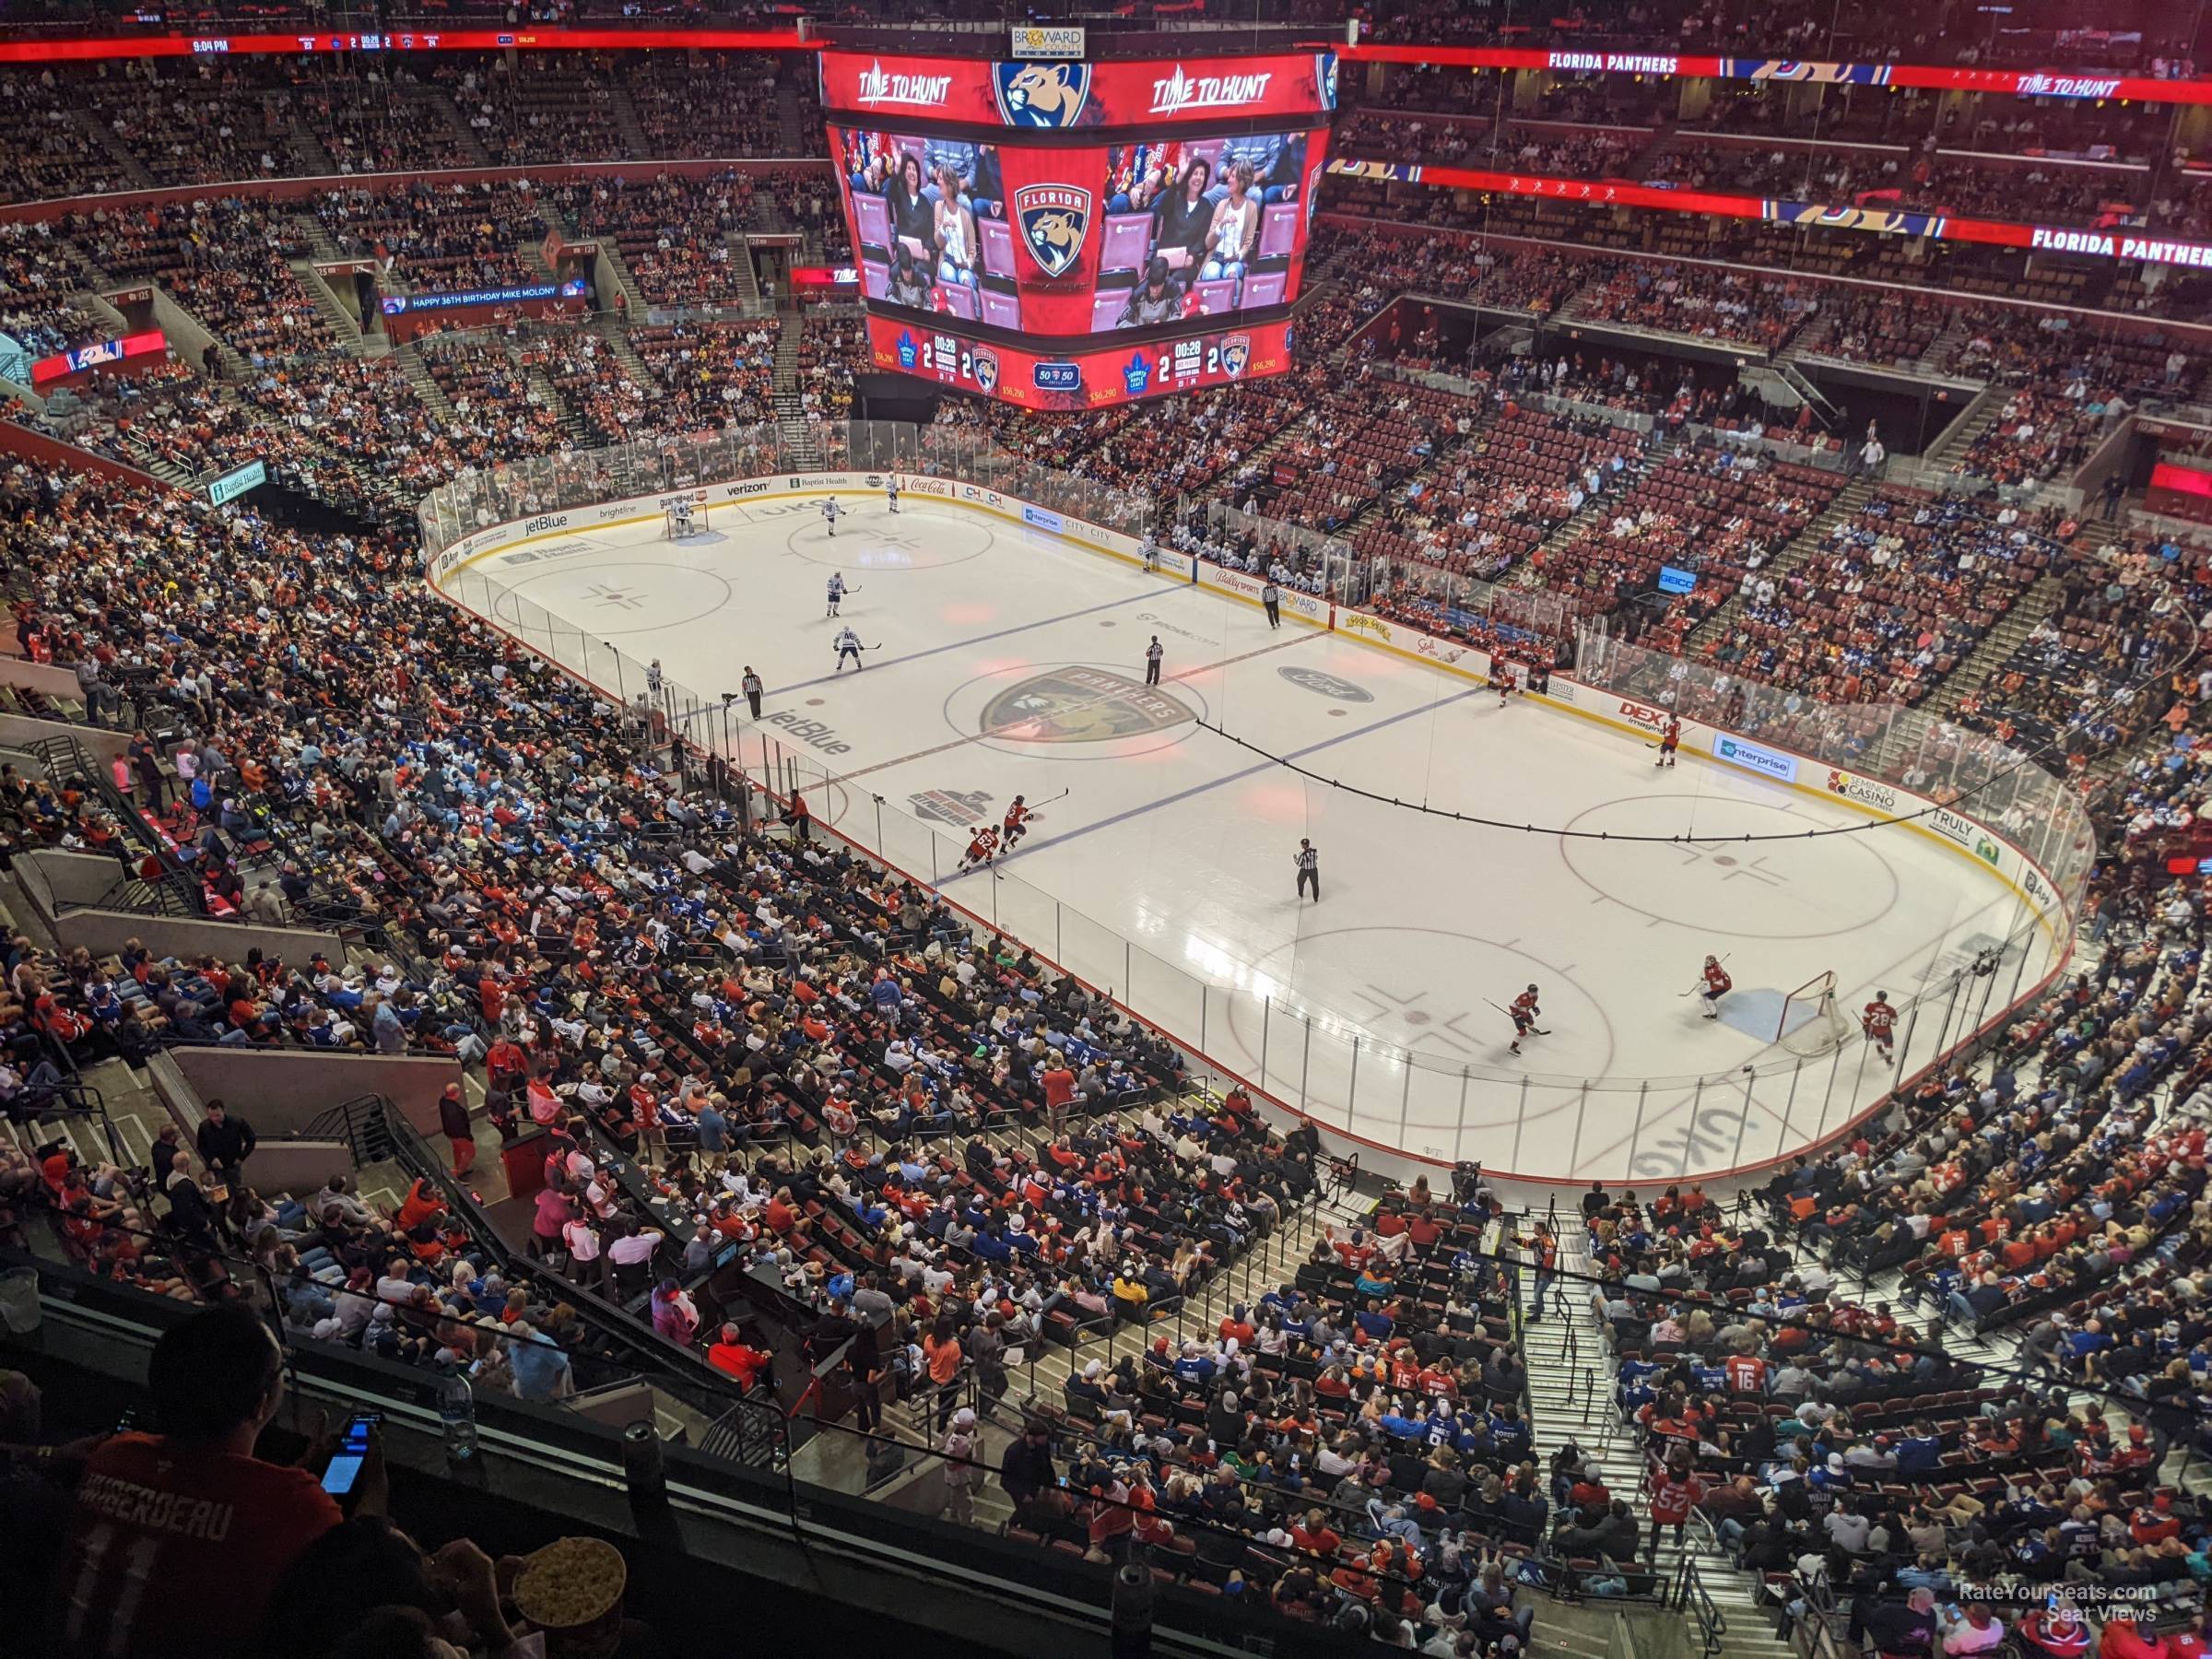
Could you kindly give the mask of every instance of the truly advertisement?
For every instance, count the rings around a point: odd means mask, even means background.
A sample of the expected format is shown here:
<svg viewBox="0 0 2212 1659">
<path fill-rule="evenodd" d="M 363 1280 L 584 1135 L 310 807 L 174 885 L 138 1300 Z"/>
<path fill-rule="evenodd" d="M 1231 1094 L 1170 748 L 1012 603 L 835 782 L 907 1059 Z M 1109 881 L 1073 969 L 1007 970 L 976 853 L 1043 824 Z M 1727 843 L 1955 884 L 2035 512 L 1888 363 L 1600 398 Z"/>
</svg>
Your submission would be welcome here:
<svg viewBox="0 0 2212 1659">
<path fill-rule="evenodd" d="M 1715 732 L 1713 738 L 1713 753 L 1718 759 L 1763 776 L 1785 782 L 1796 782 L 1799 767 L 1798 757 L 1754 744 L 1728 733 Z"/>
<path fill-rule="evenodd" d="M 867 320 L 872 364 L 1031 409 L 1077 410 L 1278 374 L 1291 367 L 1289 324 L 1281 323 L 1087 351 L 1042 355 L 1009 346 L 988 345 L 951 330 L 910 323 L 894 316 L 871 315 Z"/>
<path fill-rule="evenodd" d="M 1323 51 L 1237 57 L 1199 56 L 1094 63 L 1075 58 L 990 60 L 826 51 L 819 59 L 820 100 L 831 112 L 908 117 L 1027 131 L 1122 127 L 1236 117 L 1327 116 L 1335 107 L 1338 65 L 1334 52 Z"/>
</svg>

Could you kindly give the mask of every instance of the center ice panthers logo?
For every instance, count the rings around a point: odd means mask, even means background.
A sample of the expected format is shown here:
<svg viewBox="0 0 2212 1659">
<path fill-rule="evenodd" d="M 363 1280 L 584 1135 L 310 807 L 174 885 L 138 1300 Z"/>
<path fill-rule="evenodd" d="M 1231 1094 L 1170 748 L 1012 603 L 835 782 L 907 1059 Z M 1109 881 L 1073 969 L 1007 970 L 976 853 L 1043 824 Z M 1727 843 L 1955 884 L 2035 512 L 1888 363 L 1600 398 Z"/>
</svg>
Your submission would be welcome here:
<svg viewBox="0 0 2212 1659">
<path fill-rule="evenodd" d="M 1036 743 L 1094 743 L 1144 735 L 1184 724 L 1194 717 L 1182 702 L 1110 668 L 1073 665 L 1039 673 L 996 693 L 984 707 L 979 722 L 982 733 L 1018 741 Z"/>
<path fill-rule="evenodd" d="M 1088 190 L 1062 184 L 1041 184 L 1018 187 L 1011 196 L 1025 246 L 1046 277 L 1059 277 L 1073 268 L 1080 258 L 1092 218 L 1092 195 Z"/>
<path fill-rule="evenodd" d="M 994 92 L 1004 122 L 1010 126 L 1061 130 L 1077 124 L 1087 106 L 1091 73 L 1089 65 L 1076 63 L 997 62 L 994 65 Z"/>
</svg>

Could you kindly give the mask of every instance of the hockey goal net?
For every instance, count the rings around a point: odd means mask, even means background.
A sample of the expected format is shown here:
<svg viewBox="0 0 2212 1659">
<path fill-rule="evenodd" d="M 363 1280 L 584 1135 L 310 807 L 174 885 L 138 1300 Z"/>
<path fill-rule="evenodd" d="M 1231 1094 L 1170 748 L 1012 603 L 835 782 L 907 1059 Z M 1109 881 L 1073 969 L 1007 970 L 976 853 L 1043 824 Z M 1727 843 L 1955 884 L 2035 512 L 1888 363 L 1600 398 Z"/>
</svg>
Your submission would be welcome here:
<svg viewBox="0 0 2212 1659">
<path fill-rule="evenodd" d="M 696 534 L 706 526 L 706 511 L 704 507 L 688 501 L 669 502 L 664 506 L 664 539 L 676 540 Z"/>
<path fill-rule="evenodd" d="M 1849 1018 L 1838 1006 L 1835 972 L 1826 970 L 1787 994 L 1783 1003 L 1775 1041 L 1787 1053 L 1808 1057 L 1834 1053 L 1849 1037 L 1853 1029 Z"/>
</svg>

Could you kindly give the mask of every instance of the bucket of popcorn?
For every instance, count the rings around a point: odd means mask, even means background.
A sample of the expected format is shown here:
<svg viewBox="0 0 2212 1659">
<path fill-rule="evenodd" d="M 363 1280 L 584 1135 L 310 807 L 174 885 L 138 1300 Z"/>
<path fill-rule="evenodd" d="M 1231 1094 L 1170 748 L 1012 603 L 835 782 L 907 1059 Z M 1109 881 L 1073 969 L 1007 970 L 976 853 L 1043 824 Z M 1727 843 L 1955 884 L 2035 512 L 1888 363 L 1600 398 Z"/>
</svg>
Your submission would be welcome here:
<svg viewBox="0 0 2212 1659">
<path fill-rule="evenodd" d="M 620 1646 L 628 1565 L 614 1545 L 596 1538 L 571 1537 L 557 1540 L 529 1555 L 514 1582 L 513 1601 L 522 1617 L 545 1633 L 548 1659 L 609 1659 Z"/>
</svg>

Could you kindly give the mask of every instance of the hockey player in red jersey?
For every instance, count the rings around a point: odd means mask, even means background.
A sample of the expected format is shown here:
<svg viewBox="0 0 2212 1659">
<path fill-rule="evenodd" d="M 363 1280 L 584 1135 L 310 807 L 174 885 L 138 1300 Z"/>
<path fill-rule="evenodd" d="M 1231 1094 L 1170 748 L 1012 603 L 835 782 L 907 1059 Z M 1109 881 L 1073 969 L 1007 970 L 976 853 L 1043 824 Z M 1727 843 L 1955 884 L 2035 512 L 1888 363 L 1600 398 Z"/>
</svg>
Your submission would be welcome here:
<svg viewBox="0 0 2212 1659">
<path fill-rule="evenodd" d="M 1862 1028 L 1866 1037 L 1877 1046 L 1886 1063 L 1892 1060 L 1892 1037 L 1897 1011 L 1888 1001 L 1886 992 L 1877 991 L 1873 1000 L 1862 1010 Z"/>
<path fill-rule="evenodd" d="M 1704 959 L 1700 973 L 1702 982 L 1699 993 L 1704 1007 L 1704 1018 L 1717 1020 L 1720 999 L 1733 988 L 1733 982 L 1717 958 L 1710 953 Z"/>
<path fill-rule="evenodd" d="M 1000 841 L 999 829 L 986 823 L 976 830 L 961 862 L 963 872 L 982 865 L 994 865 Z M 999 874 L 994 869 L 994 877 Z"/>
<path fill-rule="evenodd" d="M 1528 1034 L 1547 1035 L 1547 1030 L 1535 1024 L 1541 1012 L 1538 1003 L 1539 987 L 1532 982 L 1522 994 L 1515 997 L 1508 1011 L 1513 1022 L 1515 1034 L 1509 1052 L 1520 1053 L 1520 1038 Z"/>
<path fill-rule="evenodd" d="M 1660 758 L 1654 766 L 1658 768 L 1671 768 L 1675 766 L 1681 735 L 1681 722 L 1678 716 L 1670 715 L 1661 732 Z"/>
</svg>

